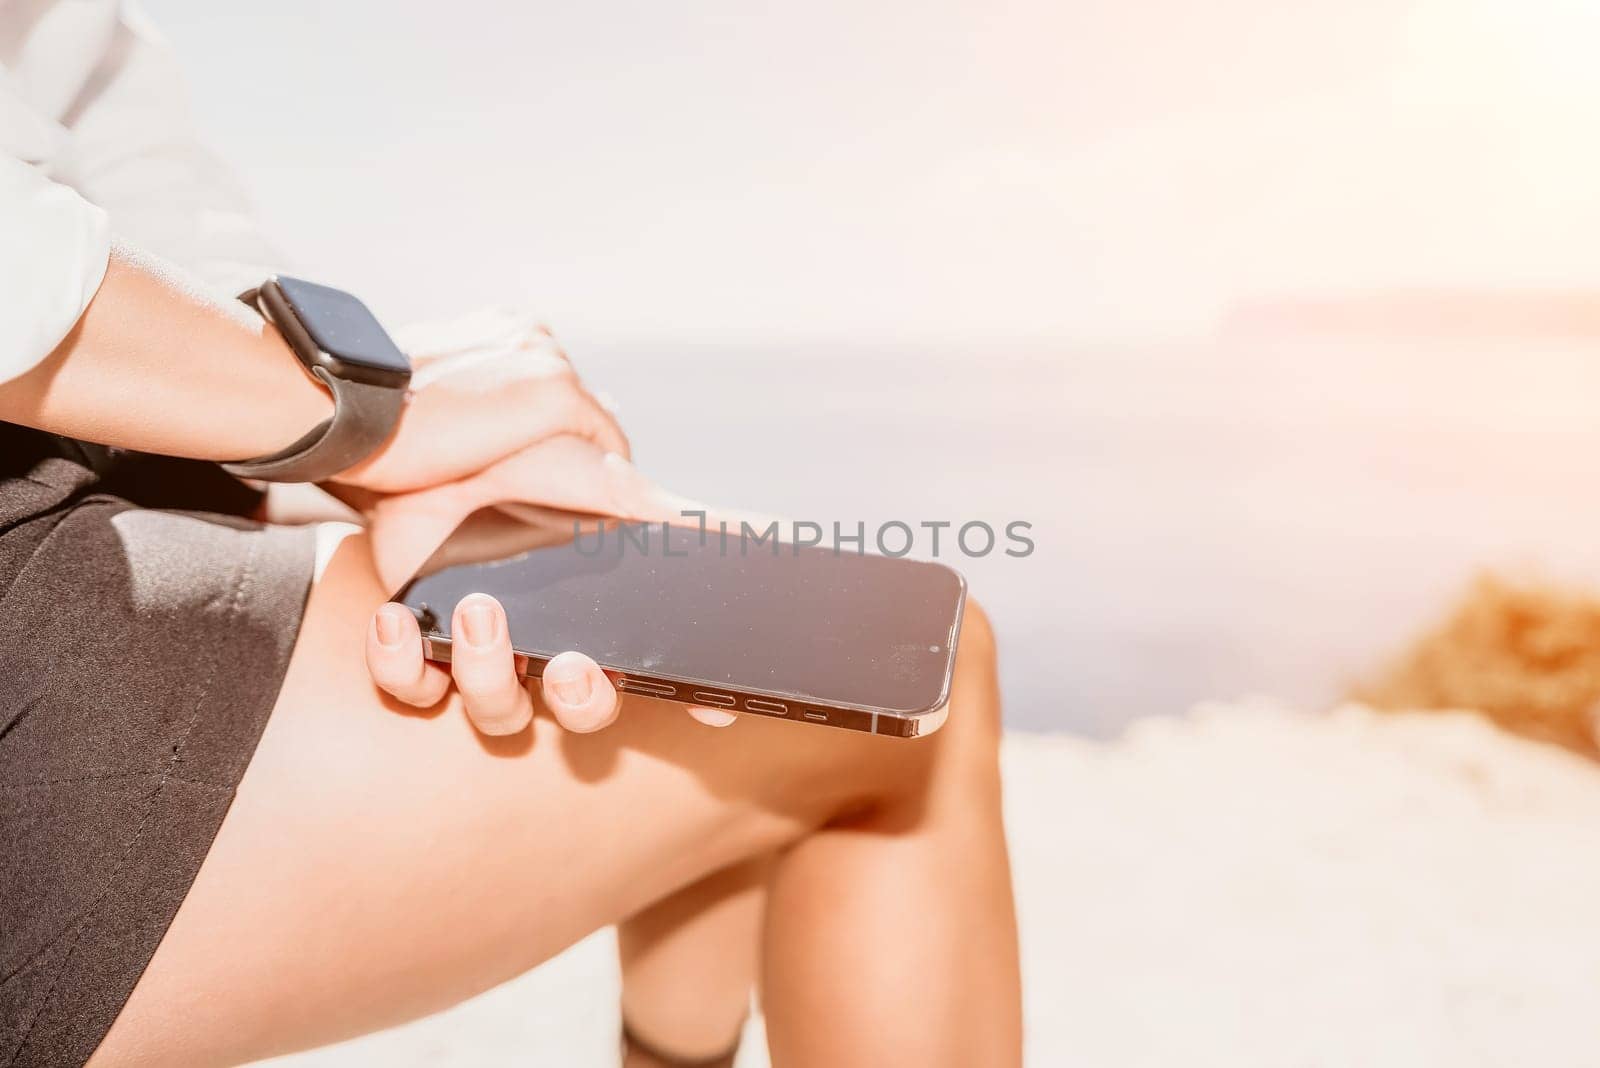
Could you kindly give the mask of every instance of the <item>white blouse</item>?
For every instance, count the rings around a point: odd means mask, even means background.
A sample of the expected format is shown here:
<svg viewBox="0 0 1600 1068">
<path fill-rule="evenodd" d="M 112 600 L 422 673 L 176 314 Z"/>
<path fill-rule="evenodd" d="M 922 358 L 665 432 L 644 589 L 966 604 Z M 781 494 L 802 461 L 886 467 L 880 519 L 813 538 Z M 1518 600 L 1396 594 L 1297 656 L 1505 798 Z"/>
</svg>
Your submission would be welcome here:
<svg viewBox="0 0 1600 1068">
<path fill-rule="evenodd" d="M 278 258 L 251 220 L 245 195 L 194 135 L 176 60 L 132 3 L 115 0 L 55 0 L 46 4 L 0 3 L 0 382 L 20 375 L 44 359 L 74 326 L 103 279 L 112 236 L 172 262 L 227 295 L 243 290 L 270 273 Z"/>
</svg>

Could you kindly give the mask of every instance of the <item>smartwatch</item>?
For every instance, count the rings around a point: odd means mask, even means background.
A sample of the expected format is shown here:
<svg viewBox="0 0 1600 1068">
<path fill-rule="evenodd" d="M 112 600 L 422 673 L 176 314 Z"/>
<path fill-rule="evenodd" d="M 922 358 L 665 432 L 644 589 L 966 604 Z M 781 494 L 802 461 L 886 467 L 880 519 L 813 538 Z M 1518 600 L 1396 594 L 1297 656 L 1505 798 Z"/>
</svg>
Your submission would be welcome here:
<svg viewBox="0 0 1600 1068">
<path fill-rule="evenodd" d="M 410 363 L 362 301 L 347 292 L 280 274 L 239 297 L 276 326 L 309 375 L 331 390 L 335 410 L 330 418 L 279 453 L 221 465 L 235 476 L 271 481 L 310 482 L 324 481 L 350 468 L 376 451 L 392 435 L 405 405 L 411 374 Z"/>
</svg>

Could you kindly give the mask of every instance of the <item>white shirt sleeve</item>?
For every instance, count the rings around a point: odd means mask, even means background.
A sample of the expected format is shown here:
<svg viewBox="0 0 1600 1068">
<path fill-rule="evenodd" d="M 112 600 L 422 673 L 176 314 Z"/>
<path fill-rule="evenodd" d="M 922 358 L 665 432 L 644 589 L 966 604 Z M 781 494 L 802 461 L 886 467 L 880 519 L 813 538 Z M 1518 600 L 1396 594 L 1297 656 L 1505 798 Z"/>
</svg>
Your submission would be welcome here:
<svg viewBox="0 0 1600 1068">
<path fill-rule="evenodd" d="M 178 63 L 131 0 L 43 0 L 17 5 L 0 0 L 0 381 L 17 376 L 41 361 L 70 330 L 103 279 L 108 253 L 108 217 L 118 241 L 160 258 L 222 297 L 230 297 L 279 268 L 279 256 L 257 228 L 242 190 L 194 133 Z"/>
<path fill-rule="evenodd" d="M 102 282 L 109 256 L 109 223 L 105 211 L 87 202 L 73 189 L 50 180 L 29 165 L 9 155 L 0 155 L 0 382 L 26 373 L 50 354 L 75 325 Z"/>
<path fill-rule="evenodd" d="M 67 134 L 63 151 L 51 162 L 50 173 L 108 211 L 118 239 L 170 262 L 229 299 L 283 266 L 282 258 L 257 226 L 246 194 L 229 169 L 209 150 L 195 130 L 188 94 L 176 57 L 134 3 L 100 0 L 95 6 L 110 9 L 102 57 L 58 118 Z M 30 55 L 34 85 L 60 70 L 57 53 L 37 52 Z M 77 4 L 52 4 L 49 16 L 67 17 Z M 99 36 L 80 32 L 72 38 L 78 48 Z"/>
</svg>

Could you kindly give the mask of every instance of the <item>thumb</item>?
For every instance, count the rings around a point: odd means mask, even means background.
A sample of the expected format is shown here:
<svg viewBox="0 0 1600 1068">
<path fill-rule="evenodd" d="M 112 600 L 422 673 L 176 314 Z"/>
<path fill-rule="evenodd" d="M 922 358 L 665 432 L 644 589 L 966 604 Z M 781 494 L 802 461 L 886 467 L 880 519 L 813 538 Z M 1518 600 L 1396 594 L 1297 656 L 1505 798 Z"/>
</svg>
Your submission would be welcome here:
<svg viewBox="0 0 1600 1068">
<path fill-rule="evenodd" d="M 386 591 L 393 593 L 418 572 L 432 554 L 467 517 L 473 509 L 473 504 L 454 482 L 433 487 L 385 497 L 369 505 L 369 542 L 375 566 Z"/>
</svg>

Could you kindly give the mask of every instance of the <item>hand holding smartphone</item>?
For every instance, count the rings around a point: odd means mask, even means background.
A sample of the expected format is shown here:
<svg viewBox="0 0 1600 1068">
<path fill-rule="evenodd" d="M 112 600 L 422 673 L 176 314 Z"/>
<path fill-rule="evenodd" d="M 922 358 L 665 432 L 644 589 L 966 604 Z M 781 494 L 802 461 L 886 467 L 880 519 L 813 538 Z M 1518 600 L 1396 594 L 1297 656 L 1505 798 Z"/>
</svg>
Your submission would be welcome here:
<svg viewBox="0 0 1600 1068">
<path fill-rule="evenodd" d="M 621 524 L 558 513 L 506 515 L 488 510 L 475 514 L 396 597 L 418 617 L 428 658 L 450 660 L 452 611 L 459 600 L 478 591 L 498 598 L 505 610 L 513 647 L 535 677 L 560 650 L 582 649 L 616 677 L 619 691 L 739 713 L 901 737 L 925 735 L 943 724 L 965 596 L 965 582 L 956 571 L 938 564 L 729 536 L 685 526 Z"/>
</svg>

